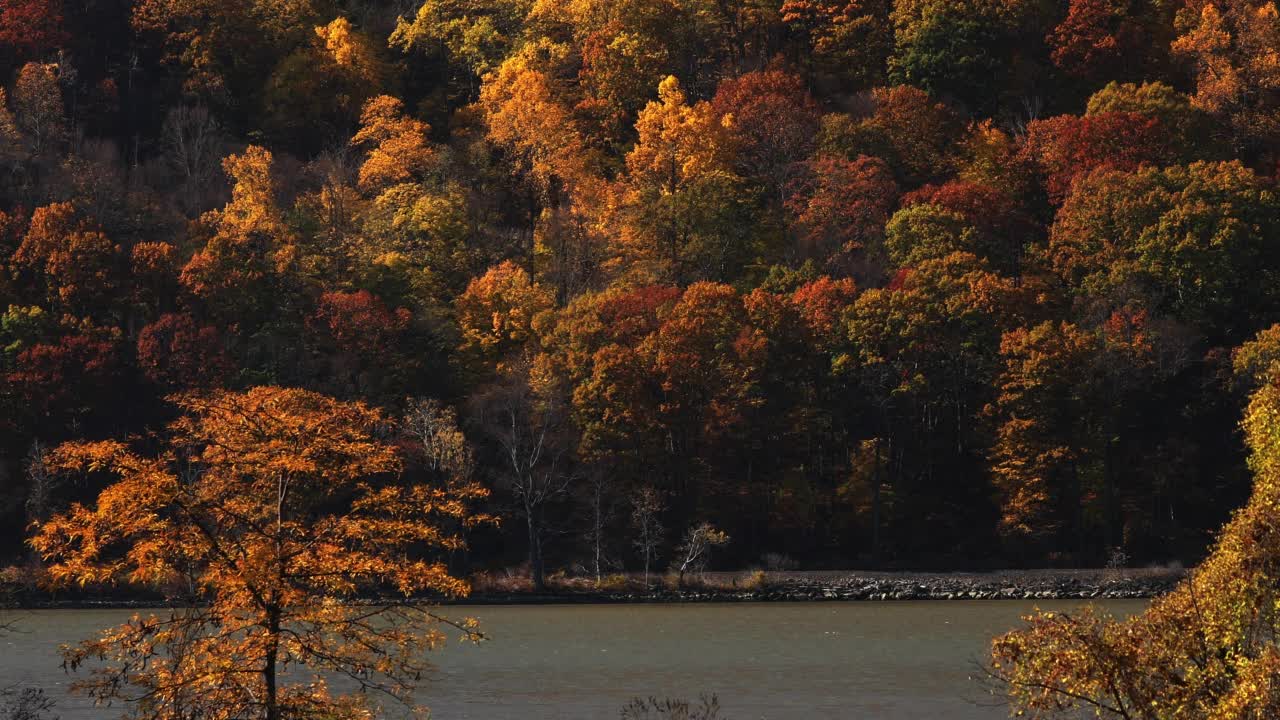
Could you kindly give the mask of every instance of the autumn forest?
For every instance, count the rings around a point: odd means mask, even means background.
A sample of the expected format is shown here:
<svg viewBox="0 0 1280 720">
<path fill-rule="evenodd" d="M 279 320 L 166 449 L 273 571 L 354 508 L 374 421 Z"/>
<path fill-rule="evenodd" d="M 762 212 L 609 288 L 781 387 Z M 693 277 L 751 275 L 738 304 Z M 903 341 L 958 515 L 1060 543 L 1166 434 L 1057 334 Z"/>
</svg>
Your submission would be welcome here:
<svg viewBox="0 0 1280 720">
<path fill-rule="evenodd" d="M 456 575 L 524 566 L 535 576 L 669 570 L 695 541 L 717 545 L 712 567 L 939 569 L 1197 562 L 1251 485 L 1238 418 L 1280 352 L 1280 19 L 1274 2 L 1233 0 L 3 0 L 0 20 L 0 565 L 27 567 L 58 540 L 27 543 L 28 527 L 97 497 L 117 464 L 146 497 L 148 456 L 175 465 L 190 437 L 229 438 L 228 407 L 291 408 L 290 432 L 321 432 L 330 417 L 355 417 L 363 435 L 313 449 L 368 474 L 399 472 L 425 484 L 445 481 L 469 508 L 438 499 L 450 536 L 398 536 L 397 543 L 439 545 Z M 410 501 L 365 487 L 354 503 Z M 410 589 L 452 589 L 442 574 Z M 382 568 L 402 582 L 415 568 Z"/>
</svg>

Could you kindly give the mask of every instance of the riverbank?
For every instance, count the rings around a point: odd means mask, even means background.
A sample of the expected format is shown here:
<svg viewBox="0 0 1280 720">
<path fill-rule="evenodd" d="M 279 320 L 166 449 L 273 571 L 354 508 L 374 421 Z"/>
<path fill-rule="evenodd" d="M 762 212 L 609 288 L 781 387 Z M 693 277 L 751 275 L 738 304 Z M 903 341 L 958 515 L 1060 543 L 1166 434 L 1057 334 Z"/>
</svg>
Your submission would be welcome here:
<svg viewBox="0 0 1280 720">
<path fill-rule="evenodd" d="M 711 573 L 687 579 L 682 588 L 671 578 L 660 578 L 647 589 L 639 578 L 612 576 L 597 586 L 592 579 L 551 579 L 543 593 L 519 585 L 504 588 L 497 584 L 479 587 L 463 602 L 470 604 L 674 603 L 689 602 L 780 602 L 1010 599 L 1008 600 L 1148 599 L 1171 590 L 1187 573 L 1180 569 L 1125 569 L 1121 570 L 1014 570 L 987 572 L 806 572 L 802 571 Z"/>
<path fill-rule="evenodd" d="M 591 578 L 551 577 L 544 592 L 535 592 L 527 578 L 513 576 L 476 578 L 473 593 L 465 599 L 444 603 L 460 605 L 522 605 L 739 602 L 804 602 L 945 600 L 1047 600 L 1148 599 L 1168 591 L 1186 575 L 1183 569 L 1127 569 L 1123 570 L 1014 570 L 985 572 L 762 571 L 709 573 L 687 577 L 682 588 L 673 577 L 654 577 L 648 587 L 640 577 L 615 575 L 604 578 L 599 585 Z M 119 591 L 50 594 L 28 590 L 10 593 L 10 603 L 22 608 L 144 608 L 165 605 L 163 598 L 145 593 Z"/>
</svg>

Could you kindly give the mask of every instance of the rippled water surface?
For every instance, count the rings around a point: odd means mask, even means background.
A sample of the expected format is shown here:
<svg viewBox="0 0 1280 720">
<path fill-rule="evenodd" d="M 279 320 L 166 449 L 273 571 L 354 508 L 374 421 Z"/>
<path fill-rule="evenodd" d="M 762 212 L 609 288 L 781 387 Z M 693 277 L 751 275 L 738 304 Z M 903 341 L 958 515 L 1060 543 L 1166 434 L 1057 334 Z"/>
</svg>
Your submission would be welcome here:
<svg viewBox="0 0 1280 720">
<path fill-rule="evenodd" d="M 701 692 L 718 694 L 727 720 L 814 720 L 818 718 L 964 720 L 1008 717 L 973 679 L 991 636 L 1017 626 L 1034 603 L 1019 601 L 551 606 L 449 608 L 454 615 L 476 615 L 491 640 L 478 646 L 452 645 L 435 655 L 436 671 L 421 695 L 436 720 L 547 720 L 614 719 L 628 699 L 640 695 L 697 697 Z M 92 635 L 95 630 L 125 620 L 130 611 L 53 610 L 15 613 L 20 631 L 0 637 L 0 686 L 34 682 L 58 699 L 57 714 L 64 720 L 118 717 L 120 708 L 94 708 L 82 698 L 66 697 L 68 678 L 59 667 L 57 645 Z M 1106 608 L 1121 615 L 1139 611 L 1145 604 L 1137 601 L 1106 602 Z M 1073 603 L 1041 602 L 1043 608 L 1068 609 Z"/>
</svg>

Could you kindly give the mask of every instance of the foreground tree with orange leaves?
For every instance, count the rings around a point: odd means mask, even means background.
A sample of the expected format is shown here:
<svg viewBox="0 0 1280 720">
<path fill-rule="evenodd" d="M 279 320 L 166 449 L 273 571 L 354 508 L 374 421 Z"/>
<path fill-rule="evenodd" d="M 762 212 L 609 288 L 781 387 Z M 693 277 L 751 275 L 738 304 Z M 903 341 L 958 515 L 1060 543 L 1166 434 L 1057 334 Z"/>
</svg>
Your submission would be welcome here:
<svg viewBox="0 0 1280 720">
<path fill-rule="evenodd" d="M 423 553 L 461 548 L 459 529 L 477 521 L 467 504 L 484 493 L 451 466 L 438 471 L 438 482 L 405 482 L 400 475 L 402 463 L 384 417 L 360 403 L 343 403 L 309 391 L 263 387 L 241 393 L 183 394 L 172 397 L 182 415 L 170 425 L 162 450 L 144 455 L 119 442 L 66 443 L 49 453 L 48 466 L 59 472 L 115 475 L 92 508 L 79 505 L 45 523 L 31 542 L 48 563 L 51 581 L 59 585 L 125 582 L 162 587 L 182 606 L 163 616 L 140 616 L 64 652 L 69 668 L 93 663 L 94 673 L 79 686 L 98 702 L 131 701 L 130 718 L 373 718 L 379 696 L 408 703 L 425 666 L 422 654 L 445 641 L 443 620 L 418 601 L 425 596 L 456 597 L 467 594 L 469 587 Z M 324 678 L 334 678 L 361 691 L 346 695 L 332 694 Z M 469 639 L 479 638 L 473 622 L 449 623 Z"/>
<path fill-rule="evenodd" d="M 1097 716 L 1149 720 L 1168 718 L 1213 718 L 1219 720 L 1248 720 L 1277 717 L 1280 712 L 1280 649 L 1277 645 L 1280 610 L 1277 600 L 1280 535 L 1275 509 L 1280 500 L 1280 365 L 1272 361 L 1264 373 L 1261 388 L 1255 392 L 1241 424 L 1251 451 L 1249 463 L 1256 479 L 1251 500 L 1229 521 L 1208 559 L 1172 592 L 1156 600 L 1148 610 L 1127 620 L 1117 620 L 1089 607 L 1076 613 L 1042 612 L 1030 618 L 1030 626 L 997 638 L 993 643 L 991 673 L 1006 684 L 1014 716 L 1036 718 Z M 1258 361 L 1270 352 L 1264 345 L 1274 334 L 1274 329 L 1244 348 L 1243 371 L 1258 373 Z"/>
</svg>

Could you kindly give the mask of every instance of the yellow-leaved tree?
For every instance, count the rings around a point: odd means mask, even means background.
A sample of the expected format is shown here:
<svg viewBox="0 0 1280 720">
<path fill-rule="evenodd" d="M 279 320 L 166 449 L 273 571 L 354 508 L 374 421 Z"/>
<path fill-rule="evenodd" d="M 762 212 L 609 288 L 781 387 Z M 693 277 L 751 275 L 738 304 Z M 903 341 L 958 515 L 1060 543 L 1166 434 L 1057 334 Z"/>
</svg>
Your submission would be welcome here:
<svg viewBox="0 0 1280 720">
<path fill-rule="evenodd" d="M 48 453 L 48 466 L 59 472 L 115 476 L 91 508 L 78 504 L 43 524 L 31 543 L 47 561 L 50 579 L 57 585 L 128 582 L 166 589 L 175 608 L 163 614 L 138 615 L 94 639 L 63 649 L 69 668 L 93 667 L 78 687 L 99 702 L 128 700 L 131 718 L 279 719 L 284 718 L 373 718 L 381 697 L 412 704 L 412 692 L 425 667 L 424 652 L 443 644 L 447 622 L 469 639 L 479 638 L 473 621 L 448 622 L 430 610 L 430 597 L 459 598 L 470 589 L 431 554 L 462 547 L 461 529 L 482 519 L 468 508 L 484 491 L 467 479 L 470 463 L 436 463 L 420 481 L 406 481 L 394 428 L 377 410 L 302 390 L 261 387 L 238 393 L 182 394 L 171 398 L 180 411 L 157 451 L 144 453 L 115 441 L 67 443 Z M 330 692 L 330 680 L 357 693 Z M 408 443 L 418 436 L 407 426 L 402 437 Z"/>
<path fill-rule="evenodd" d="M 1029 626 L 993 640 L 991 673 L 1006 684 L 1014 715 L 1033 718 L 1097 716 L 1148 720 L 1167 719 L 1258 720 L 1280 717 L 1280 648 L 1277 644 L 1280 619 L 1280 423 L 1280 353 L 1275 349 L 1276 327 L 1237 351 L 1237 373 L 1257 385 L 1242 422 L 1255 479 L 1252 497 L 1225 527 L 1210 556 L 1173 591 L 1155 600 L 1146 612 L 1121 621 L 1091 608 L 1072 613 L 1042 612 L 1028 619 Z"/>
</svg>

